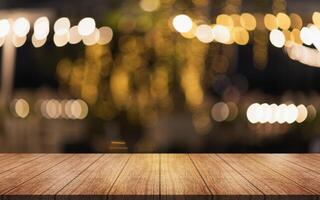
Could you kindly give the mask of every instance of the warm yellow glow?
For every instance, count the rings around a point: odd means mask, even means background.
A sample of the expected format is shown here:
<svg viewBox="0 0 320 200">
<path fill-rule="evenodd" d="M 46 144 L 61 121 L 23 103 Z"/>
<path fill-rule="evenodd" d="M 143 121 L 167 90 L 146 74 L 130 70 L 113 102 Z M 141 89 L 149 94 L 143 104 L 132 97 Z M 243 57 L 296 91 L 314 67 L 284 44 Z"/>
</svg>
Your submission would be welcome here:
<svg viewBox="0 0 320 200">
<path fill-rule="evenodd" d="M 82 39 L 82 38 L 79 33 L 78 31 L 78 27 L 76 26 L 74 26 L 70 28 L 69 33 L 69 43 L 71 44 L 75 44 L 79 43 Z"/>
<path fill-rule="evenodd" d="M 45 111 L 46 115 L 44 116 L 46 116 L 50 119 L 56 119 L 60 117 L 62 113 L 62 107 L 59 101 L 57 100 L 52 99 L 48 101 L 47 101 L 45 105 Z"/>
<path fill-rule="evenodd" d="M 308 27 L 303 27 L 300 32 L 300 37 L 304 44 L 309 45 L 313 44 L 312 43 L 312 37 L 311 33 L 312 34 Z"/>
<path fill-rule="evenodd" d="M 216 41 L 221 43 L 228 44 L 231 39 L 231 34 L 228 28 L 224 26 L 220 25 L 215 25 L 212 30 Z"/>
<path fill-rule="evenodd" d="M 30 29 L 30 23 L 26 18 L 22 17 L 21 17 L 17 19 L 16 19 L 13 24 L 12 29 L 15 35 L 17 35 L 19 37 L 23 37 L 27 35 Z"/>
<path fill-rule="evenodd" d="M 256 27 L 256 23 L 257 23 L 255 18 L 252 14 L 248 13 L 243 13 L 240 17 L 240 23 L 242 27 L 250 31 L 254 30 Z"/>
<path fill-rule="evenodd" d="M 107 44 L 112 40 L 113 36 L 113 32 L 111 28 L 109 27 L 106 26 L 99 28 L 100 37 L 98 41 L 98 44 L 103 45 Z"/>
<path fill-rule="evenodd" d="M 25 43 L 27 38 L 26 36 L 20 37 L 16 36 L 18 35 L 13 35 L 12 38 L 12 42 L 14 46 L 18 48 L 19 47 L 23 46 Z"/>
<path fill-rule="evenodd" d="M 294 13 L 292 13 L 288 16 L 290 16 L 291 24 L 291 26 L 292 28 L 301 29 L 302 25 L 303 27 L 303 22 L 301 18 L 298 14 Z"/>
<path fill-rule="evenodd" d="M 296 122 L 301 123 L 307 118 L 308 114 L 308 112 L 306 106 L 305 106 L 301 104 L 298 106 L 297 105 L 298 113 L 298 118 L 297 116 Z"/>
<path fill-rule="evenodd" d="M 84 18 L 79 22 L 78 27 L 78 31 L 81 36 L 88 36 L 92 34 L 95 30 L 96 28 L 96 24 L 94 19 L 89 17 L 85 17 L 87 18 Z"/>
<path fill-rule="evenodd" d="M 32 43 L 35 48 L 38 48 L 44 45 L 47 39 L 46 37 L 42 39 L 40 39 L 40 40 L 35 37 L 35 35 L 33 35 L 32 38 Z"/>
<path fill-rule="evenodd" d="M 315 107 L 313 106 L 315 105 L 308 105 L 307 108 L 308 114 L 308 118 L 311 119 L 315 119 L 317 115 L 317 111 Z"/>
<path fill-rule="evenodd" d="M 249 34 L 247 30 L 242 27 L 236 27 L 232 29 L 232 38 L 234 41 L 235 42 L 240 45 L 246 45 L 248 43 L 249 39 Z"/>
<path fill-rule="evenodd" d="M 88 112 L 88 107 L 86 103 L 82 100 L 78 99 L 80 100 L 75 100 L 71 102 L 70 108 L 71 114 L 74 119 L 83 119 L 87 116 Z"/>
<path fill-rule="evenodd" d="M 16 115 L 21 118 L 23 118 L 27 117 L 30 111 L 30 109 L 29 105 L 27 101 L 23 99 L 18 99 L 15 103 L 14 107 Z"/>
<path fill-rule="evenodd" d="M 47 17 L 41 17 L 37 19 L 34 24 L 34 35 L 35 39 L 36 39 L 40 41 L 44 39 L 48 36 L 49 32 L 49 21 Z"/>
<path fill-rule="evenodd" d="M 284 30 L 288 30 L 289 29 L 291 25 L 291 21 L 289 17 L 289 16 L 284 13 L 278 13 L 276 18 L 277 20 L 278 27 L 279 27 Z"/>
<path fill-rule="evenodd" d="M 303 44 L 303 40 L 302 42 L 300 35 L 300 30 L 295 28 L 291 31 L 290 36 L 290 40 L 295 42 L 297 44 Z"/>
<path fill-rule="evenodd" d="M 100 33 L 98 29 L 94 29 L 96 30 L 91 34 L 87 36 L 84 36 L 83 39 L 83 43 L 88 46 L 94 45 L 95 44 L 99 41 L 100 35 Z"/>
<path fill-rule="evenodd" d="M 278 48 L 282 48 L 284 45 L 286 40 L 285 39 L 284 33 L 279 30 L 275 29 L 271 31 L 269 37 L 270 41 L 274 46 Z"/>
<path fill-rule="evenodd" d="M 229 27 L 233 27 L 234 24 L 233 21 L 232 17 L 225 14 L 221 14 L 217 16 L 216 20 L 216 24 L 217 24 Z"/>
<path fill-rule="evenodd" d="M 193 23 L 191 18 L 188 16 L 183 14 L 179 14 L 181 15 L 178 15 L 174 17 L 172 22 L 173 26 L 177 32 L 184 33 L 185 33 L 191 30 L 192 28 Z"/>
<path fill-rule="evenodd" d="M 196 36 L 198 39 L 200 41 L 204 43 L 209 43 L 213 41 L 214 39 L 214 37 L 212 29 L 209 25 L 203 24 L 199 26 L 198 26 L 196 30 Z"/>
<path fill-rule="evenodd" d="M 1 19 L 0 22 L 0 38 L 7 36 L 10 30 L 10 24 L 8 20 L 6 19 Z"/>
<path fill-rule="evenodd" d="M 264 18 L 264 23 L 266 28 L 271 31 L 271 30 L 279 28 L 278 27 L 277 23 L 277 19 L 274 15 L 270 14 L 266 14 Z"/>
<path fill-rule="evenodd" d="M 140 4 L 139 4 L 141 9 L 147 12 L 152 12 L 157 10 L 160 6 L 160 0 L 140 0 Z"/>
<path fill-rule="evenodd" d="M 66 45 L 68 43 L 69 39 L 69 32 L 66 33 L 62 35 L 56 34 L 54 36 L 54 42 L 57 47 L 61 47 Z"/>
<path fill-rule="evenodd" d="M 56 21 L 54 25 L 54 29 L 55 35 L 64 35 L 69 32 L 70 26 L 70 20 L 68 19 L 69 18 L 64 17 L 60 18 Z"/>
<path fill-rule="evenodd" d="M 220 122 L 226 120 L 228 117 L 230 112 L 229 108 L 227 104 L 223 102 L 218 102 L 220 103 L 216 103 L 212 108 L 211 111 L 211 115 L 214 120 Z"/>
<path fill-rule="evenodd" d="M 188 32 L 182 33 L 180 34 L 184 37 L 190 39 L 196 37 L 196 33 L 197 25 L 196 23 L 193 23 L 192 27 Z"/>
<path fill-rule="evenodd" d="M 320 12 L 314 12 L 312 16 L 312 20 L 315 25 L 320 28 Z"/>
</svg>

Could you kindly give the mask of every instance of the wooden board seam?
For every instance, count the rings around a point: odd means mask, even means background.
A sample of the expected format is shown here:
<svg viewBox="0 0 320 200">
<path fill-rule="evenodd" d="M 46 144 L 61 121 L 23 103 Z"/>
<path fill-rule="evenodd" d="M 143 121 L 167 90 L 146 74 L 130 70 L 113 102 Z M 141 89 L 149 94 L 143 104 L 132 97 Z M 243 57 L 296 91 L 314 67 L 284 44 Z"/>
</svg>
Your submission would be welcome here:
<svg viewBox="0 0 320 200">
<path fill-rule="evenodd" d="M 67 186 L 74 180 L 78 177 L 86 170 L 93 164 L 103 157 L 103 155 L 102 153 L 99 157 L 85 168 L 77 175 L 73 178 L 64 186 L 59 190 L 55 193 L 57 194 L 54 194 L 54 196 L 58 196 L 56 195 L 61 191 Z"/>
<path fill-rule="evenodd" d="M 38 156 L 34 158 L 29 160 L 30 161 L 27 161 L 23 163 L 21 163 L 21 164 L 6 170 L 1 172 L 0 173 L 1 174 L 11 170 L 22 166 L 29 163 L 30 162 L 40 158 L 44 156 L 45 155 L 36 155 Z"/>
<path fill-rule="evenodd" d="M 287 179 L 288 179 L 294 183 L 301 187 L 307 191 L 308 191 L 312 194 L 315 194 L 315 191 L 313 191 L 307 188 L 301 184 L 300 184 L 297 182 L 291 179 L 291 178 L 284 175 L 280 173 L 276 170 L 266 165 L 262 162 L 259 161 L 259 160 L 252 158 L 248 156 L 245 156 L 248 158 L 254 161 L 259 163 L 273 171 L 281 176 L 286 178 Z M 288 161 L 284 160 L 285 161 L 287 162 Z"/>
<path fill-rule="evenodd" d="M 261 190 L 257 187 L 248 179 L 241 173 L 229 163 L 220 156 L 220 154 L 216 154 L 217 156 L 218 157 L 225 163 L 229 166 L 237 173 L 241 176 L 250 184 L 260 192 L 262 193 L 260 194 L 263 194 L 265 200 L 266 198 L 266 194 Z"/>
<path fill-rule="evenodd" d="M 23 182 L 22 182 L 14 187 L 7 191 L 2 195 L 1 196 L 3 200 L 3 196 L 6 194 L 10 193 L 10 192 L 18 187 L 23 184 L 40 175 L 44 173 L 48 170 L 49 170 L 59 164 L 70 158 L 74 156 L 75 155 L 71 155 L 71 156 L 64 159 L 52 166 L 36 175 L 27 180 Z"/>
<path fill-rule="evenodd" d="M 207 183 L 200 172 L 198 168 L 192 159 L 190 155 L 191 154 L 187 154 L 189 159 L 190 159 L 193 165 L 196 169 L 202 180 L 205 184 L 207 188 L 211 195 L 212 197 L 214 195 L 210 189 Z"/>
<path fill-rule="evenodd" d="M 115 179 L 111 185 L 111 186 L 107 193 L 107 198 L 105 199 L 108 199 L 108 197 L 115 184 L 122 173 L 124 169 L 128 163 L 131 158 L 132 158 L 132 154 L 131 153 L 128 159 L 127 159 L 125 163 L 122 167 L 120 171 Z"/>
</svg>

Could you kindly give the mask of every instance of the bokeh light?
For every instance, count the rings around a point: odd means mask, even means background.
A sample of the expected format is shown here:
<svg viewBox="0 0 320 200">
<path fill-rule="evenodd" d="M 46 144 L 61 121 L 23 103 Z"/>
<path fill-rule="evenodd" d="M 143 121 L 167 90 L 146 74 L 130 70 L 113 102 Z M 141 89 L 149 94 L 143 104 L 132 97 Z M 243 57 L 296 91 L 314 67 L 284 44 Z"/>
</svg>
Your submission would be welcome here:
<svg viewBox="0 0 320 200">
<path fill-rule="evenodd" d="M 94 19 L 90 17 L 86 17 L 81 20 L 80 21 L 78 25 L 78 31 L 81 36 L 88 36 L 92 34 L 95 30 L 96 28 L 96 24 Z"/>
<path fill-rule="evenodd" d="M 27 35 L 30 29 L 30 23 L 26 18 L 22 17 L 20 17 L 15 20 L 13 24 L 12 29 L 15 35 L 17 35 L 19 37 L 23 37 Z"/>
<path fill-rule="evenodd" d="M 279 30 L 275 29 L 271 31 L 269 37 L 270 41 L 272 45 L 278 48 L 282 48 L 284 45 L 286 40 L 284 34 Z"/>
<path fill-rule="evenodd" d="M 198 39 L 200 41 L 204 43 L 209 43 L 213 41 L 214 39 L 214 37 L 212 29 L 209 25 L 203 24 L 201 25 L 199 25 L 196 30 L 196 36 Z"/>
<path fill-rule="evenodd" d="M 100 35 L 98 42 L 98 44 L 103 45 L 110 43 L 111 39 L 112 41 L 113 36 L 113 32 L 111 28 L 106 26 L 99 28 L 99 37 Z"/>
<path fill-rule="evenodd" d="M 69 32 L 70 26 L 70 21 L 67 17 L 64 17 L 57 19 L 54 25 L 54 29 L 55 35 L 59 35 L 60 36 L 64 35 Z"/>
<path fill-rule="evenodd" d="M 1 19 L 0 22 L 0 37 L 4 37 L 7 36 L 10 31 L 10 24 L 8 20 L 6 19 Z"/>
<path fill-rule="evenodd" d="M 37 19 L 34 24 L 34 38 L 40 41 L 44 39 L 48 36 L 50 30 L 49 23 L 49 19 L 46 17 L 41 17 Z"/>
<path fill-rule="evenodd" d="M 184 33 L 185 33 L 191 30 L 193 24 L 192 19 L 188 16 L 183 14 L 179 14 L 181 15 L 178 15 L 174 17 L 172 22 L 173 26 L 177 32 Z"/>
</svg>

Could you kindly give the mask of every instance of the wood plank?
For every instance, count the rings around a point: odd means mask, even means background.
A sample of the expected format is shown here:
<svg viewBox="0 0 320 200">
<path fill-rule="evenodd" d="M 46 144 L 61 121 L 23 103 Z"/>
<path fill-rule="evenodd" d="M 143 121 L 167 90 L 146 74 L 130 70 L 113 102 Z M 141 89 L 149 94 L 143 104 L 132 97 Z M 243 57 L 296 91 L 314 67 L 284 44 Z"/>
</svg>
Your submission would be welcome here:
<svg viewBox="0 0 320 200">
<path fill-rule="evenodd" d="M 230 199 L 230 195 L 234 199 L 264 199 L 263 194 L 255 187 L 242 176 L 216 155 L 214 154 L 190 154 L 191 159 L 195 164 L 210 190 L 216 198 L 221 199 Z"/>
<path fill-rule="evenodd" d="M 211 199 L 211 194 L 208 188 L 195 167 L 188 155 L 184 154 L 160 154 L 160 184 L 161 186 L 160 191 L 161 195 L 161 199 Z"/>
<path fill-rule="evenodd" d="M 44 156 L 27 163 L 18 167 L 5 172 L 1 174 L 0 175 L 0 195 L 2 195 L 18 186 L 19 185 L 27 181 L 40 174 L 61 162 L 66 159 L 70 157 L 72 155 L 62 155 L 52 154 L 48 154 Z"/>
<path fill-rule="evenodd" d="M 160 191 L 160 154 L 133 154 L 109 193 L 109 199 L 124 199 L 122 200 L 131 199 L 159 199 Z"/>
<path fill-rule="evenodd" d="M 2 159 L 0 163 L 0 173 L 2 173 L 11 169 L 15 168 L 31 161 L 38 158 L 44 155 L 38 154 L 5 154 L 8 156 L 3 155 L 0 159 Z"/>
<path fill-rule="evenodd" d="M 300 166 L 314 171 L 320 174 L 320 160 L 314 159 L 315 155 L 313 154 L 272 154 L 280 158 L 296 164 Z"/>
<path fill-rule="evenodd" d="M 320 175 L 317 173 L 308 169 L 282 159 L 278 157 L 271 154 L 255 154 L 253 155 L 247 155 L 248 157 L 257 161 L 280 174 L 286 177 L 301 186 L 317 194 L 320 194 Z"/>
<path fill-rule="evenodd" d="M 237 171 L 256 187 L 264 194 L 266 199 L 317 199 L 312 192 L 300 186 L 291 180 L 279 174 L 262 164 L 250 158 L 246 155 L 240 154 L 217 154 L 221 158 Z M 252 154 L 253 156 L 256 154 Z"/>
<path fill-rule="evenodd" d="M 128 160 L 130 156 L 129 154 L 106 154 L 98 160 L 82 173 L 75 179 L 59 192 L 56 197 L 57 200 L 67 200 L 72 199 L 76 200 L 83 199 L 83 200 L 88 199 L 92 200 L 95 199 L 105 199 L 115 181 Z"/>
<path fill-rule="evenodd" d="M 3 196 L 3 199 L 8 199 L 12 200 L 29 198 L 27 199 L 39 199 L 40 194 L 42 199 L 54 199 L 54 196 L 65 186 L 87 168 L 95 161 L 103 155 L 99 154 L 76 154 L 51 168 L 37 176 L 22 184 L 18 186 Z"/>
</svg>

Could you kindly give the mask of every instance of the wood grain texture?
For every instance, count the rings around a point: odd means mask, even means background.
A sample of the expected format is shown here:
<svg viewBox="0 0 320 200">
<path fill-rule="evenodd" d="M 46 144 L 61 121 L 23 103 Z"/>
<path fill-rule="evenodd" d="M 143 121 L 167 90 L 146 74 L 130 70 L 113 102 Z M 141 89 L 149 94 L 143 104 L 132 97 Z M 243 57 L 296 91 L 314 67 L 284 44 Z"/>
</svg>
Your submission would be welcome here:
<svg viewBox="0 0 320 200">
<path fill-rule="evenodd" d="M 295 199 L 299 200 L 310 199 L 320 199 L 320 185 L 319 160 L 320 154 L 205 154 L 33 154 L 0 154 L 0 191 L 1 199 L 25 199 L 34 200 L 43 199 L 68 200 L 137 199 L 217 199 L 221 200 L 264 199 Z"/>
<path fill-rule="evenodd" d="M 77 199 L 91 199 L 89 200 L 98 199 L 105 199 L 114 183 L 128 160 L 130 156 L 129 154 L 107 154 L 109 155 L 104 155 L 65 187 L 57 194 L 56 199 L 60 200 Z"/>
<path fill-rule="evenodd" d="M 40 157 L 42 155 L 38 154 L 2 154 L 2 156 L 0 156 L 0 173 L 2 173 L 11 169 L 15 168 L 24 164 Z"/>
<path fill-rule="evenodd" d="M 250 158 L 246 155 L 238 154 L 219 154 L 218 156 L 222 159 L 237 171 L 258 189 L 265 194 L 266 199 L 317 199 L 312 192 L 297 184 L 291 180 L 260 163 Z M 264 162 L 269 162 L 268 160 Z M 253 156 L 256 154 L 252 154 Z"/>
<path fill-rule="evenodd" d="M 88 167 L 99 158 L 103 155 L 97 154 L 76 154 L 67 159 L 35 177 L 31 179 L 27 182 L 20 185 L 16 187 L 12 190 L 4 195 L 4 199 L 8 199 L 12 200 L 19 199 L 25 199 L 26 197 L 35 196 L 35 199 L 39 199 L 39 195 L 44 199 L 54 199 L 54 197 L 59 191 Z"/>
<path fill-rule="evenodd" d="M 320 174 L 320 160 L 317 160 L 315 154 L 272 154 L 278 157 L 288 161 L 296 164 L 300 166 L 316 172 Z"/>
<path fill-rule="evenodd" d="M 217 199 L 230 199 L 231 196 L 234 199 L 264 199 L 263 194 L 259 190 L 236 171 L 227 164 L 216 155 L 202 154 L 191 154 L 190 156 L 192 161 L 194 162 L 200 173 L 203 178 L 208 186 L 211 192 Z"/>
<path fill-rule="evenodd" d="M 270 155 L 262 154 L 257 154 L 253 155 L 247 155 L 248 157 L 257 161 L 261 163 L 269 168 L 286 177 L 292 181 L 303 187 L 308 190 L 314 192 L 312 193 L 320 194 L 320 174 L 308 169 L 282 159 L 274 155 L 268 154 Z"/>
<path fill-rule="evenodd" d="M 122 172 L 114 185 L 111 190 L 109 194 L 109 199 L 124 199 L 122 200 L 131 199 L 159 199 L 160 191 L 159 185 L 160 181 L 160 154 L 133 154 L 124 168 Z"/>
<path fill-rule="evenodd" d="M 48 154 L 25 164 L 0 174 L 0 195 L 2 195 L 8 192 L 18 186 L 40 174 L 47 170 L 63 161 L 71 156 L 66 154 L 64 155 L 52 154 Z"/>
<path fill-rule="evenodd" d="M 211 194 L 207 186 L 204 181 L 201 177 L 198 171 L 187 154 L 160 154 L 161 162 L 160 183 L 161 187 L 160 191 L 161 195 L 161 199 L 210 199 Z"/>
</svg>

